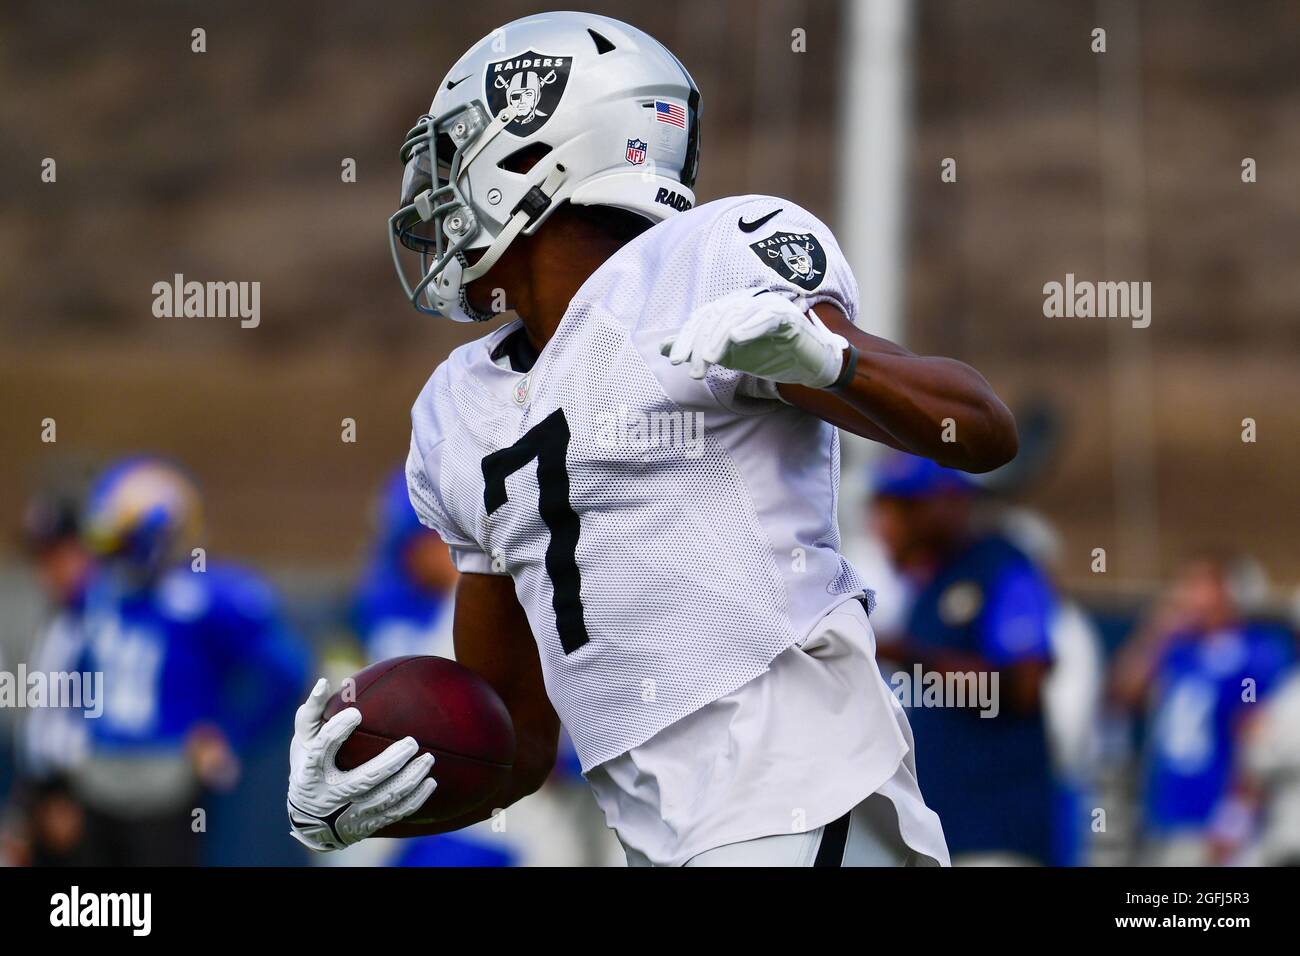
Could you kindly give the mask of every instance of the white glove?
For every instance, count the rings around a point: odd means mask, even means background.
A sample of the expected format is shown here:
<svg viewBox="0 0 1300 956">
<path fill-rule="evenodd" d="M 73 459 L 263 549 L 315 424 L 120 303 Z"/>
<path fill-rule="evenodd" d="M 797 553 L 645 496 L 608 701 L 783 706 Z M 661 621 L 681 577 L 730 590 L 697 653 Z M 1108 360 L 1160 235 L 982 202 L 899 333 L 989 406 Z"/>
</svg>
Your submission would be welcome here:
<svg viewBox="0 0 1300 956">
<path fill-rule="evenodd" d="M 777 382 L 825 388 L 835 383 L 841 375 L 845 350 L 850 346 L 845 338 L 828 330 L 814 312 L 805 313 L 783 294 L 740 290 L 696 309 L 676 334 L 663 340 L 660 350 L 675 366 L 686 362 L 692 378 L 703 379 L 709 365 L 716 364 Z"/>
<path fill-rule="evenodd" d="M 314 851 L 338 850 L 368 837 L 417 811 L 437 787 L 435 781 L 426 777 L 435 760 L 430 753 L 411 759 L 420 750 L 416 741 L 409 736 L 390 745 L 384 752 L 351 771 L 340 771 L 335 764 L 336 754 L 350 733 L 363 720 L 359 709 L 351 707 L 322 722 L 329 695 L 329 681 L 321 678 L 295 716 L 295 735 L 291 744 L 288 807 L 292 836 Z"/>
</svg>

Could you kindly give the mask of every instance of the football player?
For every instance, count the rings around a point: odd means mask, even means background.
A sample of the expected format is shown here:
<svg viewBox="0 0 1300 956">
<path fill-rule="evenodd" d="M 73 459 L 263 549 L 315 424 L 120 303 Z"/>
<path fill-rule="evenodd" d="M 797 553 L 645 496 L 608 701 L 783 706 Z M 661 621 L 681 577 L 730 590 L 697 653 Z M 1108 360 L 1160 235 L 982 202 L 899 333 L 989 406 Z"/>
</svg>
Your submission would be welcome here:
<svg viewBox="0 0 1300 956">
<path fill-rule="evenodd" d="M 201 526 L 200 494 L 188 476 L 171 462 L 150 456 L 133 456 L 108 468 L 93 485 L 85 510 L 85 536 L 99 563 L 85 590 L 84 650 L 78 671 L 102 675 L 102 713 L 87 721 L 87 754 L 71 772 L 73 790 L 88 810 L 82 862 L 92 865 L 185 865 L 199 862 L 202 848 L 190 818 L 202 792 L 233 787 L 238 770 L 238 754 L 290 707 L 306 680 L 307 649 L 287 629 L 270 586 L 247 570 L 192 555 Z"/>
<path fill-rule="evenodd" d="M 1112 691 L 1116 703 L 1145 716 L 1141 806 L 1144 838 L 1139 862 L 1144 865 L 1202 866 L 1220 863 L 1244 834 L 1239 831 L 1248 812 L 1234 792 L 1243 752 L 1266 702 L 1295 665 L 1295 640 L 1286 625 L 1248 615 L 1243 606 L 1248 565 L 1238 559 L 1209 552 L 1188 562 L 1121 651 L 1114 667 Z"/>
<path fill-rule="evenodd" d="M 1052 634 L 1058 603 L 1046 575 L 1005 534 L 980 528 L 974 514 L 976 487 L 964 475 L 915 456 L 890 451 L 878 464 L 874 478 L 873 521 L 897 570 L 908 583 L 911 596 L 898 633 L 880 643 L 880 658 L 898 663 L 904 675 L 942 675 L 946 687 L 969 678 L 996 680 L 991 699 L 926 705 L 919 692 L 904 693 L 926 778 L 928 802 L 943 817 L 948 845 L 956 865 L 1013 865 L 1068 862 L 1067 854 L 1053 854 L 1062 828 L 1051 812 L 1058 795 L 1049 758 L 1049 739 L 1043 711 L 1044 688 L 1054 662 Z"/>
<path fill-rule="evenodd" d="M 644 865 L 946 863 L 942 829 L 918 790 L 907 721 L 876 669 L 866 586 L 840 553 L 836 513 L 840 428 L 971 471 L 991 470 L 1015 456 L 1013 418 L 979 373 L 958 361 L 915 355 L 870 333 L 872 316 L 859 316 L 855 280 L 829 228 L 788 198 L 740 196 L 694 205 L 700 142 L 700 93 L 679 59 L 650 36 L 617 20 L 580 13 L 548 13 L 514 21 L 473 46 L 438 83 L 431 107 L 405 138 L 400 209 L 390 217 L 390 244 L 407 297 L 417 309 L 463 322 L 488 321 L 507 308 L 519 317 L 449 355 L 415 402 L 407 478 L 414 508 L 448 544 L 459 571 L 454 629 L 456 656 L 495 686 L 515 721 L 519 754 L 501 806 L 535 790 L 548 775 L 562 724 L 574 741 L 586 776 L 630 863 Z M 290 798 L 297 837 L 320 850 L 355 842 L 414 810 L 436 785 L 437 771 L 408 739 L 361 769 L 343 775 L 326 758 L 361 717 L 352 708 L 321 724 L 328 686 L 322 681 L 299 712 L 291 758 Z M 488 815 L 486 809 L 445 824 L 453 830 Z M 415 254 L 418 273 L 404 272 L 403 250 Z"/>
</svg>

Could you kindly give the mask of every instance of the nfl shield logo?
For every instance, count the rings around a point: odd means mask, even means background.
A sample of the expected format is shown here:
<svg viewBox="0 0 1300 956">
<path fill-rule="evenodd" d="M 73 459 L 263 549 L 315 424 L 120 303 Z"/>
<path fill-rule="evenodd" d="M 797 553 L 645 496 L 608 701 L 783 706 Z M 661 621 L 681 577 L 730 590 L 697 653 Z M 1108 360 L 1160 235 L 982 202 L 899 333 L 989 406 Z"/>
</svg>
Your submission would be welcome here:
<svg viewBox="0 0 1300 956">
<path fill-rule="evenodd" d="M 626 156 L 626 161 L 632 165 L 640 165 L 644 163 L 646 158 L 647 142 L 634 138 L 627 141 Z"/>
</svg>

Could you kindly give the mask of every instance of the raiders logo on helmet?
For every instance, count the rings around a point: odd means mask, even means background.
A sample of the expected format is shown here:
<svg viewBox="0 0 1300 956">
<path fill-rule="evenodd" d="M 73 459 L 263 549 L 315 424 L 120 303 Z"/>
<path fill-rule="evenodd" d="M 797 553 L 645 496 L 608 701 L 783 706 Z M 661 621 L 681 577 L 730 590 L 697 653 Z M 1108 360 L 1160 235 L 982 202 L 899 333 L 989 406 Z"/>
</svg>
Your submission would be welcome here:
<svg viewBox="0 0 1300 956">
<path fill-rule="evenodd" d="M 777 232 L 763 240 L 750 244 L 751 248 L 761 261 L 784 279 L 807 291 L 815 290 L 823 280 L 826 268 L 825 252 L 816 238 L 808 233 Z"/>
<path fill-rule="evenodd" d="M 509 103 L 519 108 L 519 115 L 506 126 L 506 131 L 521 136 L 530 135 L 542 127 L 558 105 L 567 83 L 571 65 L 571 57 L 541 54 L 531 50 L 508 59 L 489 63 L 485 80 L 487 101 L 494 116 L 499 114 Z"/>
</svg>

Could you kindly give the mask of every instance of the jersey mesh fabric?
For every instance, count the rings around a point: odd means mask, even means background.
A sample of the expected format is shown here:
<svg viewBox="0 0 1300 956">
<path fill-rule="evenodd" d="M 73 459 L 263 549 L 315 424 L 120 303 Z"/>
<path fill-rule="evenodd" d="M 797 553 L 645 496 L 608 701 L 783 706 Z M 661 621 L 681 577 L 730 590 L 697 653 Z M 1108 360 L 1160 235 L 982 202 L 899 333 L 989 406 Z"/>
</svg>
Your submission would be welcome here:
<svg viewBox="0 0 1300 956">
<path fill-rule="evenodd" d="M 730 291 L 779 279 L 742 245 L 752 262 L 728 253 L 724 270 L 703 259 L 713 217 L 702 207 L 653 228 L 606 262 L 580 291 L 532 370 L 525 376 L 492 363 L 489 353 L 514 325 L 457 349 L 433 376 L 413 409 L 413 440 L 408 476 L 416 512 L 456 548 L 475 547 L 511 576 L 536 640 L 549 696 L 575 744 L 584 770 L 625 752 L 669 725 L 760 675 L 780 651 L 798 642 L 829 607 L 863 590 L 855 572 L 839 555 L 833 504 L 839 457 L 835 429 L 771 398 L 769 384 L 720 369 L 700 384 L 659 356 L 657 342 L 683 322 L 695 306 Z M 536 459 L 505 477 L 506 501 L 488 516 L 484 502 L 483 457 L 515 444 L 528 430 L 560 412 L 570 433 L 565 459 L 570 505 L 580 519 L 576 558 L 588 642 L 566 654 L 557 631 L 553 584 L 545 563 L 552 533 L 540 516 Z M 809 550 L 807 570 L 791 573 L 786 559 L 795 548 Z M 695 220 L 695 230 L 663 232 L 683 219 Z"/>
<path fill-rule="evenodd" d="M 740 290 L 781 292 L 806 310 L 826 301 L 857 323 L 859 286 L 831 231 L 819 219 L 796 204 L 777 197 L 750 195 L 714 201 L 648 231 L 594 274 L 574 299 L 595 301 L 620 318 L 635 316 L 633 327 L 637 332 L 674 331 L 693 309 Z M 765 266 L 751 247 L 752 242 L 779 232 L 811 233 L 825 251 L 826 267 L 820 282 L 813 290 L 805 290 Z M 728 411 L 744 416 L 770 413 L 780 399 L 774 382 L 713 364 L 703 379 L 714 399 Z M 832 594 L 865 594 L 870 611 L 875 600 L 849 561 L 841 559 L 838 575 L 826 590 Z M 830 444 L 830 515 L 837 514 L 840 477 L 840 441 L 837 429 L 823 425 Z M 837 523 L 832 519 L 814 545 L 838 552 L 840 537 Z M 740 221 L 755 222 L 774 213 L 765 226 L 749 233 L 740 230 Z"/>
</svg>

